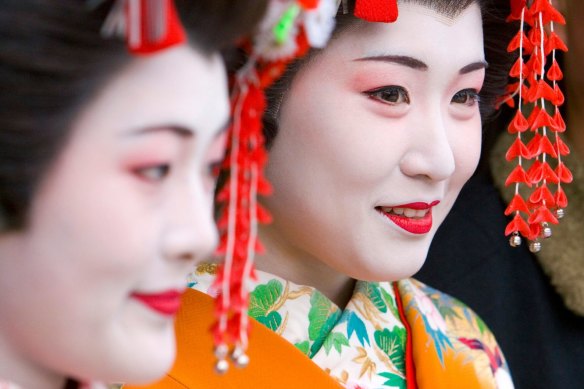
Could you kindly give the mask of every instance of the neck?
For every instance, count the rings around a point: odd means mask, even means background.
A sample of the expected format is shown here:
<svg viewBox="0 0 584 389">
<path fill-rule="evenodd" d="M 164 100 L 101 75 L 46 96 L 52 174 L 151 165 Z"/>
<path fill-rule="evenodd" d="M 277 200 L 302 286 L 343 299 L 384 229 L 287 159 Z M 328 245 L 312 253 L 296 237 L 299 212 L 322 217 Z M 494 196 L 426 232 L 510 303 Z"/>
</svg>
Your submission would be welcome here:
<svg viewBox="0 0 584 389">
<path fill-rule="evenodd" d="M 299 249 L 286 240 L 278 230 L 275 224 L 265 227 L 261 226 L 259 230 L 259 238 L 266 249 L 266 254 L 256 256 L 256 265 L 259 270 L 268 272 L 300 285 L 310 286 L 316 288 L 339 307 L 343 309 L 351 298 L 354 288 L 355 280 L 333 269 L 317 258 L 306 252 Z"/>
<path fill-rule="evenodd" d="M 17 385 L 22 388 L 36 388 L 59 389 L 63 388 L 66 382 L 66 378 L 34 363 L 20 353 L 13 351 L 10 342 L 6 341 L 2 333 L 0 333 L 0 381 L 6 380 Z M 1 325 L 5 323 L 0 323 L 0 331 L 2 331 Z"/>
</svg>

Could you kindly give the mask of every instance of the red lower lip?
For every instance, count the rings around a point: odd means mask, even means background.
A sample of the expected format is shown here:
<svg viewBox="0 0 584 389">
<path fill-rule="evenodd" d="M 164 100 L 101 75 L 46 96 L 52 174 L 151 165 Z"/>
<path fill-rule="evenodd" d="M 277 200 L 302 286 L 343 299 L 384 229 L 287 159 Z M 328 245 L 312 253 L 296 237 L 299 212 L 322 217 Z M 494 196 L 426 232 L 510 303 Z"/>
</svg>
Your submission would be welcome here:
<svg viewBox="0 0 584 389">
<path fill-rule="evenodd" d="M 379 211 L 394 223 L 398 226 L 407 231 L 414 234 L 424 234 L 428 233 L 431 229 L 432 225 L 432 213 L 431 208 L 424 217 L 420 218 L 409 218 L 402 215 L 391 214 Z"/>
<path fill-rule="evenodd" d="M 173 290 L 158 294 L 149 294 L 133 293 L 131 296 L 155 311 L 164 315 L 171 316 L 175 315 L 178 311 L 180 307 L 182 293 L 178 291 Z"/>
</svg>

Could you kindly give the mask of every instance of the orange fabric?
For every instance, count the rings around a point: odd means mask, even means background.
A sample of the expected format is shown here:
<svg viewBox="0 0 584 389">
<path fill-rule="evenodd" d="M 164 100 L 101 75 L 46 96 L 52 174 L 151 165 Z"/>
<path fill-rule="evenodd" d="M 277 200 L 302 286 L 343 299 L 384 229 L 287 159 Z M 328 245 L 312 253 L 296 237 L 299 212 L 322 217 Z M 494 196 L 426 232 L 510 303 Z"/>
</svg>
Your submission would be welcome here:
<svg viewBox="0 0 584 389">
<path fill-rule="evenodd" d="M 394 291 L 395 291 L 396 303 L 400 317 L 401 321 L 403 322 L 406 329 L 407 338 L 406 340 L 405 361 L 406 383 L 406 389 L 418 389 L 417 387 L 415 367 L 413 356 L 413 351 L 412 330 L 410 325 L 406 318 L 405 312 L 397 283 L 393 283 Z"/>
<path fill-rule="evenodd" d="M 340 385 L 298 349 L 275 333 L 251 319 L 251 337 L 248 353 L 250 357 L 250 365 L 242 370 L 231 365 L 229 372 L 223 376 L 217 375 L 214 371 L 213 343 L 209 329 L 213 321 L 213 299 L 207 295 L 194 290 L 188 290 L 183 297 L 182 307 L 178 314 L 175 327 L 177 334 L 177 359 L 171 371 L 161 381 L 149 386 L 140 387 L 124 386 L 129 389 L 136 388 L 175 389 L 183 388 L 212 389 L 278 388 L 287 389 L 309 387 L 324 389 L 330 388 L 339 389 Z"/>
<path fill-rule="evenodd" d="M 443 363 L 434 354 L 435 352 L 428 346 L 434 343 L 424 324 L 422 317 L 415 309 L 408 309 L 405 314 L 411 329 L 411 338 L 413 342 L 413 355 L 417 388 L 448 389 L 456 388 L 477 389 L 495 388 L 495 384 L 488 368 L 488 361 L 485 361 L 487 375 L 481 374 L 482 370 L 477 370 L 475 364 L 479 362 L 469 359 L 469 354 L 458 352 L 452 348 L 444 350 Z M 408 305 L 412 299 L 409 295 L 402 304 Z"/>
</svg>

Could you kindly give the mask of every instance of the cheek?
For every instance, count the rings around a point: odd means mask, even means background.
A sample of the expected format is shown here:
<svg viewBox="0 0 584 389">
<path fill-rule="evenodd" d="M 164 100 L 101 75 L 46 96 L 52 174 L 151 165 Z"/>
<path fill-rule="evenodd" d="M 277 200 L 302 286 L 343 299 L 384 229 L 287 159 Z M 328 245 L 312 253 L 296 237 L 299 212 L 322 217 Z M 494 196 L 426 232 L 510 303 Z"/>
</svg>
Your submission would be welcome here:
<svg viewBox="0 0 584 389">
<path fill-rule="evenodd" d="M 42 205 L 39 209 L 38 220 L 46 239 L 51 251 L 75 262 L 77 271 L 94 275 L 89 278 L 91 283 L 97 283 L 101 277 L 124 282 L 125 278 L 135 278 L 129 275 L 149 259 L 145 254 L 152 242 L 153 237 L 149 230 L 152 226 L 149 207 L 137 194 L 137 190 L 125 178 L 125 173 L 114 173 L 110 171 L 107 175 L 100 171 L 81 178 L 74 174 L 68 178 L 76 178 L 74 190 L 70 190 L 67 180 L 59 180 L 51 191 L 47 193 Z"/>
<path fill-rule="evenodd" d="M 283 108 L 281 120 L 280 133 L 276 138 L 274 149 L 279 148 L 278 154 L 288 155 L 287 162 L 306 169 L 307 179 L 313 179 L 320 182 L 326 181 L 333 176 L 337 176 L 334 182 L 360 181 L 365 171 L 377 170 L 378 154 L 387 154 L 387 148 L 383 149 L 384 142 L 380 142 L 379 124 L 372 115 L 364 115 L 361 96 L 354 96 L 341 89 L 332 91 L 333 86 L 324 86 L 318 89 L 297 89 L 290 94 L 291 97 Z M 271 162 L 281 157 L 270 154 Z"/>
<path fill-rule="evenodd" d="M 461 125 L 461 130 L 453 141 L 457 173 L 458 178 L 457 182 L 463 181 L 462 182 L 461 186 L 472 176 L 479 162 L 481 151 L 482 135 L 480 118 L 478 118 L 462 126 Z"/>
</svg>

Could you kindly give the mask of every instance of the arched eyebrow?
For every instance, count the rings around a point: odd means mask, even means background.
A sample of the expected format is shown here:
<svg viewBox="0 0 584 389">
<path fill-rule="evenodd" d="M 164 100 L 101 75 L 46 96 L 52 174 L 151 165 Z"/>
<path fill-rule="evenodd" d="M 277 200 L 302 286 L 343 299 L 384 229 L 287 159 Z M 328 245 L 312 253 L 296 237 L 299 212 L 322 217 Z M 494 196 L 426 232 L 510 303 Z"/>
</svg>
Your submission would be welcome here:
<svg viewBox="0 0 584 389">
<path fill-rule="evenodd" d="M 487 69 L 489 64 L 485 61 L 478 61 L 467 65 L 460 69 L 459 74 L 463 75 L 466 74 L 470 73 L 477 70 L 483 69 Z"/>
<path fill-rule="evenodd" d="M 393 55 L 377 55 L 375 56 L 371 56 L 355 59 L 355 61 L 369 61 L 386 62 L 393 63 L 411 68 L 417 70 L 426 71 L 429 66 L 422 61 L 415 58 L 409 56 Z"/>
<path fill-rule="evenodd" d="M 196 129 L 180 125 L 160 124 L 162 125 L 157 125 L 129 130 L 122 135 L 127 136 L 133 136 L 151 133 L 162 132 L 171 132 L 180 136 L 181 137 L 187 137 L 196 136 L 197 132 Z M 228 130 L 231 123 L 231 118 L 229 117 L 218 130 L 214 137 L 216 138 Z"/>
<path fill-rule="evenodd" d="M 141 135 L 160 132 L 171 132 L 176 134 L 182 137 L 188 137 L 196 135 L 196 130 L 184 126 L 178 125 L 162 124 L 160 125 L 156 125 L 145 127 L 132 129 L 124 133 L 123 135 L 132 137 L 133 136 Z"/>
<path fill-rule="evenodd" d="M 394 55 L 376 55 L 356 59 L 353 61 L 374 61 L 394 63 L 400 65 L 408 67 L 412 69 L 423 71 L 427 71 L 429 67 L 427 64 L 420 60 L 410 56 Z M 484 61 L 477 61 L 466 65 L 459 70 L 459 74 L 464 75 L 480 69 L 485 69 L 488 67 L 488 63 Z"/>
</svg>

